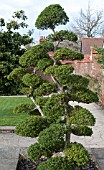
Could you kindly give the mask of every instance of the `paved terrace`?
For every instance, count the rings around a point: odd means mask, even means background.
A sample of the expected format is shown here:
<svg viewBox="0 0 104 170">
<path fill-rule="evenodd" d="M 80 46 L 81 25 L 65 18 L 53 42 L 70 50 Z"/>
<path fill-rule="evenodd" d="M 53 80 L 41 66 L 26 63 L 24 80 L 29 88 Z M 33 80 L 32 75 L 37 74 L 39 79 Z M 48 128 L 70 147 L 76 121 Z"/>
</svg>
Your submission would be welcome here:
<svg viewBox="0 0 104 170">
<path fill-rule="evenodd" d="M 1 131 L 0 136 L 0 170 L 16 170 L 16 167 L 18 159 L 19 153 L 25 153 L 26 148 L 32 144 L 36 142 L 36 138 L 22 137 L 17 135 L 11 132 L 14 130 L 14 127 L 0 127 Z M 80 105 L 90 110 L 93 115 L 94 115 L 96 119 L 96 123 L 94 127 L 93 128 L 93 135 L 90 137 L 78 137 L 74 135 L 71 136 L 71 141 L 76 141 L 82 143 L 87 149 L 88 147 L 89 152 L 94 154 L 101 168 L 101 170 L 104 170 L 104 110 L 100 107 L 94 103 L 90 104 L 84 104 L 80 103 L 79 105 Z M 72 105 L 76 105 L 78 103 L 74 102 L 71 102 Z M 10 133 L 7 133 L 8 132 Z"/>
</svg>

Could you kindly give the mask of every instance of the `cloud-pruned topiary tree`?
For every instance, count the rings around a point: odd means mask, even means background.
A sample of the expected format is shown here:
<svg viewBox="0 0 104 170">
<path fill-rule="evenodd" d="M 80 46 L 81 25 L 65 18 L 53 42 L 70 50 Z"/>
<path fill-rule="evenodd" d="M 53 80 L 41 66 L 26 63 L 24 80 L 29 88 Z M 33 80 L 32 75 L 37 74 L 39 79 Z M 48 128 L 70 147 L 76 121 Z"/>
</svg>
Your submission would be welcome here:
<svg viewBox="0 0 104 170">
<path fill-rule="evenodd" d="M 43 157 L 46 157 L 45 162 L 37 166 L 36 170 L 55 170 L 53 169 L 68 170 L 66 169 L 74 170 L 75 167 L 79 167 L 88 163 L 89 159 L 88 152 L 81 144 L 76 142 L 72 143 L 71 140 L 71 135 L 72 133 L 79 136 L 91 136 L 93 132 L 90 126 L 93 126 L 95 123 L 95 119 L 93 115 L 86 109 L 79 106 L 72 107 L 69 103 L 69 101 L 75 101 L 87 103 L 93 102 L 97 102 L 98 98 L 95 93 L 88 89 L 88 85 L 89 81 L 84 77 L 77 75 L 73 74 L 74 69 L 71 64 L 64 65 L 59 61 L 62 60 L 67 59 L 71 60 L 80 59 L 80 61 L 84 57 L 82 53 L 72 51 L 69 49 L 61 49 L 54 52 L 54 58 L 51 58 L 48 54 L 49 51 L 54 51 L 52 43 L 47 41 L 33 47 L 22 55 L 19 61 L 21 65 L 21 68 L 14 69 L 9 76 L 15 78 L 22 80 L 26 87 L 21 90 L 33 101 L 33 105 L 29 106 L 27 110 L 31 117 L 18 124 L 16 128 L 16 133 L 20 135 L 34 137 L 38 136 L 36 144 L 31 145 L 28 149 L 28 154 L 31 159 L 37 162 Z M 63 9 L 58 5 L 51 5 L 44 10 L 39 16 L 41 16 L 42 24 L 41 28 L 37 23 L 37 28 L 45 29 L 53 27 L 56 16 L 55 14 L 59 12 L 63 14 Z M 51 16 L 50 6 L 54 12 L 52 13 L 53 19 L 48 26 L 45 27 L 46 20 L 48 16 Z M 19 109 L 26 112 L 26 105 L 20 105 L 16 110 L 18 114 Z M 41 15 L 46 16 L 45 20 Z M 56 11 L 56 9 L 61 9 L 61 11 Z M 65 14 L 64 17 L 68 19 Z M 38 18 L 36 22 L 38 22 Z"/>
</svg>

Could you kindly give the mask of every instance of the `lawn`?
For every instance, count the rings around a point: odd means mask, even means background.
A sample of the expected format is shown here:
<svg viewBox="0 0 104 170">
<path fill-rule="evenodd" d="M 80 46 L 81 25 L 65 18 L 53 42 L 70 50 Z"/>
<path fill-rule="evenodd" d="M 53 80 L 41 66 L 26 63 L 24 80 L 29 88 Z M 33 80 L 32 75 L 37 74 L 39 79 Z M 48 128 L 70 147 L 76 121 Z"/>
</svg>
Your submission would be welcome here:
<svg viewBox="0 0 104 170">
<path fill-rule="evenodd" d="M 29 103 L 33 102 L 28 98 L 24 97 L 0 97 L 0 126 L 14 126 L 27 117 L 29 117 L 29 115 L 27 115 L 23 113 L 22 113 L 18 115 L 19 114 L 14 114 L 13 111 L 14 107 L 16 106 L 20 103 Z"/>
</svg>

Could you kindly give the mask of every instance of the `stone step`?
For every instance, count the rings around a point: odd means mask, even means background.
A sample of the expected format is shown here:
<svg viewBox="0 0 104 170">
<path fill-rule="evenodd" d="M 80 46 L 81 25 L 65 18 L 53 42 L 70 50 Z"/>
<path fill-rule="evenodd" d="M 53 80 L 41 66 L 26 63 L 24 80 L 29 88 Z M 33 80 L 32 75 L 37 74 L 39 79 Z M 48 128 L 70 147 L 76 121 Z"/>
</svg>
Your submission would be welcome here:
<svg viewBox="0 0 104 170">
<path fill-rule="evenodd" d="M 0 126 L 0 133 L 11 133 L 15 131 L 15 126 Z"/>
</svg>

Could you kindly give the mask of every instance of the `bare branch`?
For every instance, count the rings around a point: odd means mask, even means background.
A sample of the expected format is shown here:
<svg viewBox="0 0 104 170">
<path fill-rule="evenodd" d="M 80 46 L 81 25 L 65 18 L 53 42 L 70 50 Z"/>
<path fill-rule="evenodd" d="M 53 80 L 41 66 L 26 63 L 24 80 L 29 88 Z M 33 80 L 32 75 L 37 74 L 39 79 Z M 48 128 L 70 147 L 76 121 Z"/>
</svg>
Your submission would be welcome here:
<svg viewBox="0 0 104 170">
<path fill-rule="evenodd" d="M 79 36 L 80 34 L 80 36 L 84 36 L 84 35 L 88 37 L 92 37 L 93 35 L 93 37 L 99 34 L 100 36 L 102 31 L 103 33 L 103 28 L 101 32 L 102 24 L 104 23 L 103 16 L 104 12 L 103 14 L 104 11 L 102 10 L 96 10 L 94 11 L 91 5 L 90 0 L 88 3 L 88 6 L 86 10 L 84 11 L 82 8 L 80 11 L 79 17 L 74 19 L 74 24 L 71 25 L 71 26 L 76 34 Z"/>
</svg>

